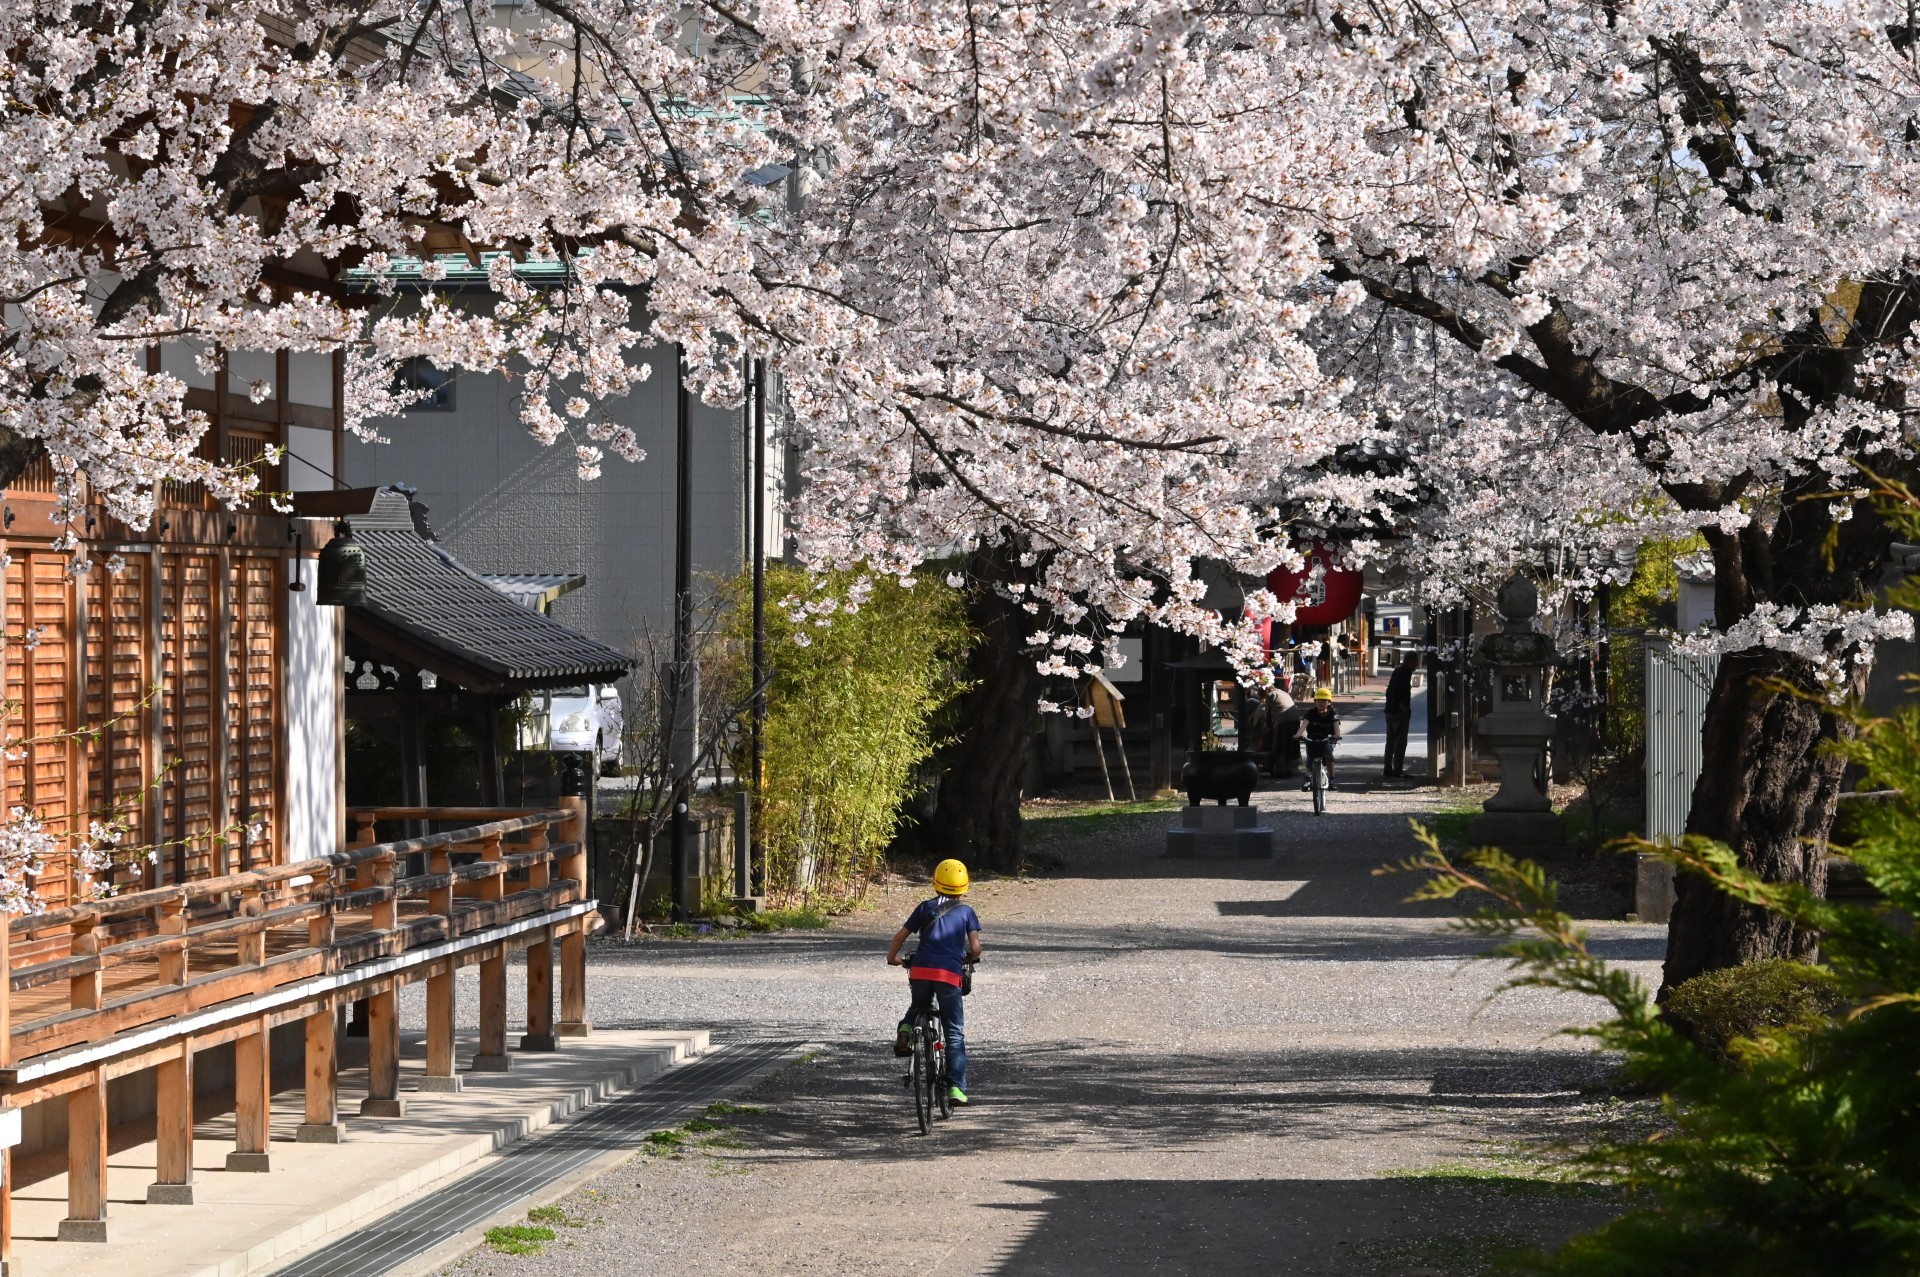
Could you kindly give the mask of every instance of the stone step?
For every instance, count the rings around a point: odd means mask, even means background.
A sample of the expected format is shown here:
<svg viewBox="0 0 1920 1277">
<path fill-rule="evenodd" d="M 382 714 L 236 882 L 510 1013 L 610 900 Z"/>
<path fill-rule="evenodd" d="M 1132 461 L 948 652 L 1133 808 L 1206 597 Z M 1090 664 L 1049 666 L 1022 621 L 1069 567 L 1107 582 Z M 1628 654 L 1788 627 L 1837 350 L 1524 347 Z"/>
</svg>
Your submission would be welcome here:
<svg viewBox="0 0 1920 1277">
<path fill-rule="evenodd" d="M 65 1176 L 15 1164 L 22 1184 L 15 1194 L 15 1258 L 19 1271 L 35 1277 L 95 1277 L 106 1272 L 152 1277 L 240 1277 L 282 1270 L 307 1277 L 383 1271 L 372 1251 L 349 1258 L 332 1247 L 380 1232 L 382 1252 L 403 1263 L 407 1249 L 386 1225 L 396 1208 L 432 1211 L 475 1172 L 495 1184 L 527 1178 L 502 1175 L 515 1149 L 565 1151 L 541 1158 L 557 1166 L 579 1152 L 590 1157 L 637 1146 L 647 1128 L 627 1122 L 657 1115 L 637 1112 L 601 1131 L 632 1096 L 698 1110 L 709 1083 L 738 1086 L 740 1067 L 756 1076 L 794 1054 L 795 1044 L 781 1044 L 772 1055 L 739 1047 L 711 1049 L 708 1030 L 658 1031 L 596 1029 L 589 1038 L 568 1039 L 561 1051 L 515 1053 L 512 1073 L 463 1073 L 464 1091 L 444 1094 L 417 1090 L 425 1050 L 417 1034 L 404 1038 L 402 1088 L 409 1105 L 403 1119 L 346 1119 L 346 1140 L 339 1144 L 299 1143 L 292 1136 L 303 1115 L 303 1092 L 293 1087 L 274 1094 L 268 1171 L 242 1174 L 224 1169 L 233 1139 L 233 1116 L 210 1116 L 196 1124 L 192 1205 L 149 1205 L 142 1200 L 156 1172 L 150 1130 L 116 1128 L 109 1163 L 110 1209 L 104 1244 L 52 1241 L 66 1204 Z M 353 1114 L 365 1089 L 364 1068 L 341 1071 L 340 1110 Z M 594 1127 L 594 1138 L 550 1141 L 539 1136 L 549 1128 L 583 1133 Z M 470 1061 L 475 1041 L 465 1034 L 459 1042 L 461 1062 Z"/>
</svg>

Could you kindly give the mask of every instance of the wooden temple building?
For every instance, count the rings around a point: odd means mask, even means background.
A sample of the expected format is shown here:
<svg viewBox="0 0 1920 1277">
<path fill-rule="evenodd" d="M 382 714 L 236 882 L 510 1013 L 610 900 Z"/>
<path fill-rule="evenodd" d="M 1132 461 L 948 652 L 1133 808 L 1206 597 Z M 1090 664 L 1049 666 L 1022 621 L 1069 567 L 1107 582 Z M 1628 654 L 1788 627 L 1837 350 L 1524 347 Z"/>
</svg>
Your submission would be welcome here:
<svg viewBox="0 0 1920 1277">
<path fill-rule="evenodd" d="M 231 375 L 274 385 L 264 402 L 229 392 L 226 370 L 190 392 L 215 423 L 206 447 L 226 459 L 258 458 L 270 443 L 290 450 L 263 486 L 295 492 L 295 514 L 220 508 L 196 489 L 171 490 L 151 528 L 131 529 L 87 505 L 77 526 L 56 522 L 53 475 L 43 459 L 0 493 L 0 550 L 5 556 L 7 737 L 3 800 L 63 834 L 111 817 L 126 828 L 111 867 L 91 882 L 67 855 L 46 855 L 30 879 L 43 911 L 10 917 L 0 934 L 8 977 L 0 997 L 0 1266 L 10 1262 L 15 1159 L 62 1148 L 70 1192 L 60 1240 L 78 1244 L 107 1238 L 106 1154 L 111 1127 L 152 1118 L 159 1164 L 148 1198 L 157 1208 L 192 1200 L 193 1100 L 231 1092 L 237 1130 L 229 1170 L 267 1168 L 271 1096 L 298 1069 L 306 1100 L 299 1140 L 338 1141 L 345 1122 L 400 1114 L 398 989 L 427 984 L 428 1062 L 421 1089 L 459 1090 L 460 1069 L 505 1070 L 513 1050 L 554 1050 L 567 1035 L 588 1033 L 584 942 L 596 908 L 587 891 L 585 800 L 571 795 L 536 811 L 501 804 L 499 708 L 522 689 L 624 674 L 626 658 L 514 603 L 425 538 L 398 490 L 336 491 L 340 369 L 334 357 L 280 355 Z M 480 787 L 470 801 L 434 805 L 402 766 L 394 802 L 349 804 L 344 763 L 350 704 L 412 732 L 439 712 L 471 715 Z M 366 559 L 367 592 L 359 607 L 322 606 L 316 555 L 350 528 Z M 337 1079 L 350 1008 L 368 1038 L 369 1097 L 352 1116 L 339 1113 Z M 455 1060 L 454 972 L 471 964 L 481 972 L 478 1052 Z M 528 1012 L 521 1034 L 507 1033 L 507 955 L 525 950 Z M 82 540 L 76 553 L 55 547 L 69 530 Z"/>
</svg>

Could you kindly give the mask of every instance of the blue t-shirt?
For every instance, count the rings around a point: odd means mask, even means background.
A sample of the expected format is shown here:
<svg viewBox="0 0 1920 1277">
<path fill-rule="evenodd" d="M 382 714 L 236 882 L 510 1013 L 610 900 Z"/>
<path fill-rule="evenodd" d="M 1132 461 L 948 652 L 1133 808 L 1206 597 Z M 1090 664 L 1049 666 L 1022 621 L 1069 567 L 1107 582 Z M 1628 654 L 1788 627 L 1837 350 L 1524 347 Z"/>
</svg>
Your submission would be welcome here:
<svg viewBox="0 0 1920 1277">
<path fill-rule="evenodd" d="M 903 925 L 906 930 L 920 936 L 920 941 L 909 975 L 913 978 L 932 979 L 947 983 L 958 984 L 970 947 L 968 936 L 981 930 L 978 917 L 969 905 L 947 898 L 937 897 L 920 903 Z"/>
</svg>

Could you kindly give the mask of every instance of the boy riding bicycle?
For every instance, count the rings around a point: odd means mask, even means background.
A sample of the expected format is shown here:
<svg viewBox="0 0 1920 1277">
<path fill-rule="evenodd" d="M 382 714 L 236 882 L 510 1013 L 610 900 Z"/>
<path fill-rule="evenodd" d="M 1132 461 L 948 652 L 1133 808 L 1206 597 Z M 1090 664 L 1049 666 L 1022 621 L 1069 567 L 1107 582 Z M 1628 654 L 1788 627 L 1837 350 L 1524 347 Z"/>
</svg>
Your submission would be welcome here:
<svg viewBox="0 0 1920 1277">
<path fill-rule="evenodd" d="M 980 959 L 980 921 L 972 908 L 958 900 L 969 891 L 970 881 L 965 865 L 953 858 L 937 865 L 932 879 L 937 896 L 920 903 L 893 937 L 886 957 L 889 965 L 902 965 L 900 951 L 910 936 L 919 935 L 919 942 L 909 974 L 912 999 L 908 1014 L 897 1027 L 895 1056 L 911 1056 L 915 1028 L 937 997 L 944 1025 L 950 1102 L 965 1106 L 966 1061 L 962 988 L 965 966 Z"/>
<path fill-rule="evenodd" d="M 1334 784 L 1333 746 L 1341 737 L 1341 724 L 1333 703 L 1333 692 L 1330 687 L 1322 686 L 1315 689 L 1312 709 L 1300 719 L 1300 730 L 1307 742 L 1308 780 L 1300 786 L 1303 791 L 1312 789 L 1311 762 L 1317 753 L 1323 758 L 1326 783 L 1330 789 Z"/>
</svg>

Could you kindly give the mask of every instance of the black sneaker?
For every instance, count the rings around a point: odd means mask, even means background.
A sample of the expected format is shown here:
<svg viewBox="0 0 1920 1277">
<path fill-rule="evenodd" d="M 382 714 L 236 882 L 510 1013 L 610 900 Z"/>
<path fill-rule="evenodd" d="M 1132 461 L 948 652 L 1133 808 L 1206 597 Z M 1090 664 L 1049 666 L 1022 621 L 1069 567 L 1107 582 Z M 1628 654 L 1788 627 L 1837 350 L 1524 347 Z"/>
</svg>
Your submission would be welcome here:
<svg viewBox="0 0 1920 1277">
<path fill-rule="evenodd" d="M 909 1023 L 902 1022 L 898 1027 L 893 1049 L 895 1057 L 910 1057 L 913 1053 L 914 1027 Z"/>
</svg>

